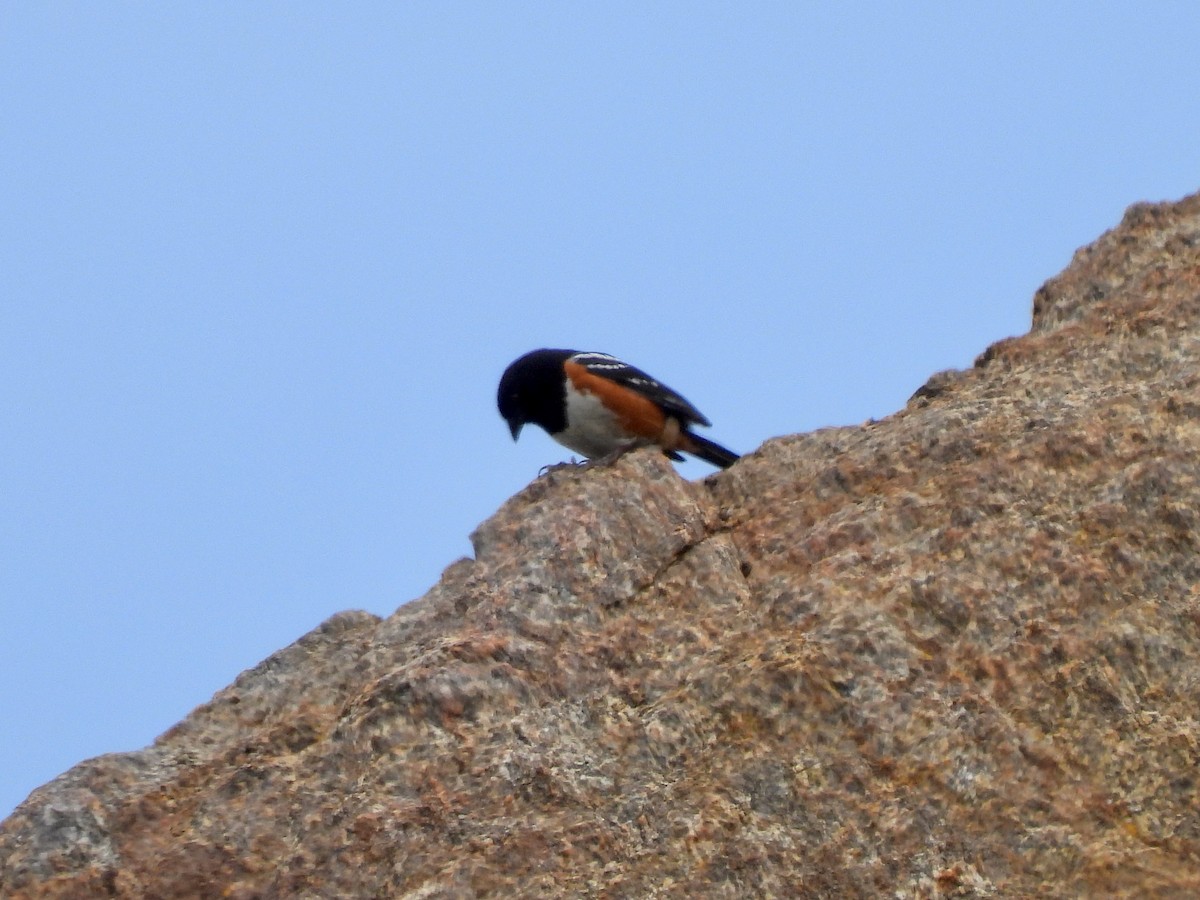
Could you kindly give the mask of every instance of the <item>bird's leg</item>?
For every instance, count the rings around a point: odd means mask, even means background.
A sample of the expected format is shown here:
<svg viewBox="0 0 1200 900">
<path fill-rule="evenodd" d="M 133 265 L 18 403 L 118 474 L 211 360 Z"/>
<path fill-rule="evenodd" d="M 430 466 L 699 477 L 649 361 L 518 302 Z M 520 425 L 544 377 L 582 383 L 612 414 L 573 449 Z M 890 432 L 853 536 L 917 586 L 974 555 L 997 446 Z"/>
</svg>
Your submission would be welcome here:
<svg viewBox="0 0 1200 900">
<path fill-rule="evenodd" d="M 572 456 L 568 461 L 545 465 L 539 469 L 538 478 L 550 472 L 566 468 L 577 469 L 588 464 L 589 460 L 578 461 Z"/>
</svg>

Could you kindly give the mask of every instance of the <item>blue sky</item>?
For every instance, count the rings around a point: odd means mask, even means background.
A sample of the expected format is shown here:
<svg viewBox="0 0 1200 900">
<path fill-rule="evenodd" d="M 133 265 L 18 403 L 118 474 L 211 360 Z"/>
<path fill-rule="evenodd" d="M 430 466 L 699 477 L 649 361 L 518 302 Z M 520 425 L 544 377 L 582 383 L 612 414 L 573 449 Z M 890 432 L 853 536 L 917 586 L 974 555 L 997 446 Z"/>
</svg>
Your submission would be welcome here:
<svg viewBox="0 0 1200 900">
<path fill-rule="evenodd" d="M 90 755 L 140 748 L 246 669 L 343 608 L 386 614 L 426 591 L 446 565 L 469 552 L 468 533 L 547 464 L 568 455 L 533 428 L 514 446 L 493 405 L 498 374 L 518 354 L 546 344 L 612 352 L 664 379 L 713 419 L 712 438 L 746 453 L 771 436 L 889 416 L 935 370 L 967 366 L 991 341 L 1027 330 L 1032 292 L 1138 200 L 1174 199 L 1199 189 L 1200 18 L 1188 4 L 906 4 L 254 3 L 185 4 L 8 3 L 0 14 L 0 712 L 0 816 L 40 784 Z M 679 468 L 690 479 L 711 471 L 694 461 Z"/>
</svg>

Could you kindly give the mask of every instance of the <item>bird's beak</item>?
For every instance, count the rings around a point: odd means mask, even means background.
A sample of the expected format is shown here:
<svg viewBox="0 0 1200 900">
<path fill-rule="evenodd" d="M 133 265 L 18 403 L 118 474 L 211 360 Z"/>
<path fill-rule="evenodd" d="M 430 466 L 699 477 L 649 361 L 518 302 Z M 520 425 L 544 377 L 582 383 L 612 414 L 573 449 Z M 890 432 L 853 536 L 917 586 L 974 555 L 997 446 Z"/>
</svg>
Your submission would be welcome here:
<svg viewBox="0 0 1200 900">
<path fill-rule="evenodd" d="M 514 418 L 507 420 L 514 441 L 517 440 L 524 424 L 524 422 L 519 419 Z"/>
</svg>

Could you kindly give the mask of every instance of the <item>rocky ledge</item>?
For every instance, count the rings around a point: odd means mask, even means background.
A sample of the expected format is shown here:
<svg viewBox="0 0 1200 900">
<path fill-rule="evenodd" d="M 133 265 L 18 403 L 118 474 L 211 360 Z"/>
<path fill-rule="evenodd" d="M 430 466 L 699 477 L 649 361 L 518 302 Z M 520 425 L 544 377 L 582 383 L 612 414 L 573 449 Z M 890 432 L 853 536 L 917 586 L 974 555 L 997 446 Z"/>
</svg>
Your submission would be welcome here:
<svg viewBox="0 0 1200 900">
<path fill-rule="evenodd" d="M 724 474 L 689 484 L 660 455 L 640 451 L 608 467 L 555 470 L 533 482 L 474 533 L 475 558 L 453 564 L 430 594 L 385 618 L 344 612 L 240 677 L 145 750 L 88 760 L 35 792 L 0 828 L 0 893 L 5 897 L 399 897 L 1098 896 L 1200 896 L 1200 195 L 1175 204 L 1140 205 L 1036 293 L 1032 332 L 991 346 L 970 370 L 936 374 L 901 411 L 880 422 L 773 439 Z"/>
</svg>

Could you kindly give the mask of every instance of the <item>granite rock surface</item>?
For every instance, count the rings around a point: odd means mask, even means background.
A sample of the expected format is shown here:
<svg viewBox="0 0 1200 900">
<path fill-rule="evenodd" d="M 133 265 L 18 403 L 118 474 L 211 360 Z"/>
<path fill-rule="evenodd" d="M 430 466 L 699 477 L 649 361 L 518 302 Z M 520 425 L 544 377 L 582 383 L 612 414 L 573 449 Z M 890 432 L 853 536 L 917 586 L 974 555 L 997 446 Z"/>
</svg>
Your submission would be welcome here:
<svg viewBox="0 0 1200 900">
<path fill-rule="evenodd" d="M 654 452 L 631 453 L 611 466 L 552 469 L 508 502 L 473 534 L 475 558 L 452 564 L 432 592 L 386 618 L 344 612 L 240 677 L 145 750 L 88 760 L 33 793 L 0 828 L 0 897 L 30 897 L 778 897 L 1200 896 L 1200 194 L 1177 203 L 1137 206 L 1034 296 L 1031 333 L 992 345 L 970 370 L 937 373 L 902 410 L 879 422 L 773 439 L 728 471 L 691 484 Z"/>
</svg>

